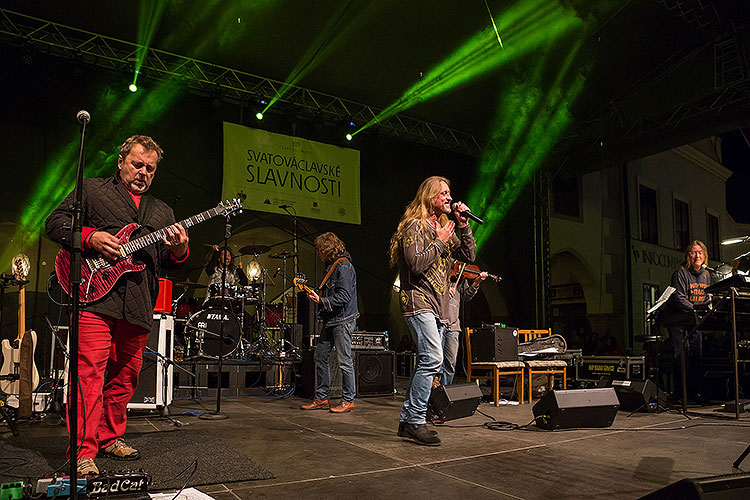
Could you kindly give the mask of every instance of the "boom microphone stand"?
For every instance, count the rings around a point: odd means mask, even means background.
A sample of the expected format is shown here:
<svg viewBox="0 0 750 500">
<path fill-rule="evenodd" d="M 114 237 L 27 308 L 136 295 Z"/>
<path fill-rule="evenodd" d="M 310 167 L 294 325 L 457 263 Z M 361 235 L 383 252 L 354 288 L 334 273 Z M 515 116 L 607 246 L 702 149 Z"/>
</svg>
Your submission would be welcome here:
<svg viewBox="0 0 750 500">
<path fill-rule="evenodd" d="M 221 397 L 222 381 L 223 359 L 223 352 L 225 344 L 224 330 L 225 324 L 225 316 L 227 312 L 226 304 L 222 307 L 219 340 L 219 353 L 218 362 L 217 385 L 216 408 L 215 412 L 211 413 L 204 413 L 199 416 L 200 419 L 213 420 L 220 420 L 227 419 L 228 415 L 221 412 Z M 223 260 L 228 251 L 228 240 L 231 236 L 232 227 L 229 222 L 231 214 L 227 212 L 225 218 L 224 244 L 219 257 L 219 262 L 222 267 L 222 276 L 221 293 L 226 295 L 226 277 L 228 264 L 225 264 Z"/>
</svg>

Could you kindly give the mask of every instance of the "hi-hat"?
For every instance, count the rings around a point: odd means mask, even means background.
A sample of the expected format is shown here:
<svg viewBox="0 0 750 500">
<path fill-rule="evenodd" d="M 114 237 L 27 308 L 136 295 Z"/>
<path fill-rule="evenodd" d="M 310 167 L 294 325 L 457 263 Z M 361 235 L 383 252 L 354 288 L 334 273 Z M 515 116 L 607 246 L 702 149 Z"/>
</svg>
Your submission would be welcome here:
<svg viewBox="0 0 750 500">
<path fill-rule="evenodd" d="M 279 259 L 283 259 L 295 257 L 297 256 L 297 254 L 289 252 L 285 249 L 281 251 L 270 255 L 269 256 L 270 258 Z"/>
<path fill-rule="evenodd" d="M 207 285 L 194 282 L 192 282 L 188 280 L 189 281 L 177 282 L 176 281 L 175 286 L 181 286 L 187 288 L 205 288 L 208 286 Z"/>
<path fill-rule="evenodd" d="M 238 253 L 245 255 L 260 255 L 265 253 L 271 250 L 271 247 L 267 245 L 248 245 L 240 248 Z"/>
</svg>

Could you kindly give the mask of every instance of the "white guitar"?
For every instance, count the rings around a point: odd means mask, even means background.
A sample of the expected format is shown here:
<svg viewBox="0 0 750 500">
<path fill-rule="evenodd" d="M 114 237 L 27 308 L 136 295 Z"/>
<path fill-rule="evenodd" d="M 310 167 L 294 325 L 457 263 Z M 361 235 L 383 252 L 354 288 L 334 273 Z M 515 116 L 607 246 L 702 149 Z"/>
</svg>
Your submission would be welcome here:
<svg viewBox="0 0 750 500">
<path fill-rule="evenodd" d="M 0 375 L 21 375 L 21 342 L 26 334 L 32 338 L 31 358 L 31 390 L 35 390 L 39 383 L 39 374 L 34 361 L 34 353 L 37 341 L 37 334 L 32 330 L 26 331 L 25 322 L 25 288 L 23 283 L 28 275 L 30 264 L 27 256 L 20 254 L 13 258 L 13 272 L 16 279 L 22 283 L 19 288 L 18 305 L 18 331 L 17 338 L 11 341 L 5 338 L 2 342 L 2 352 L 3 362 L 0 368 Z M 0 380 L 0 390 L 7 394 L 19 394 L 20 380 Z"/>
</svg>

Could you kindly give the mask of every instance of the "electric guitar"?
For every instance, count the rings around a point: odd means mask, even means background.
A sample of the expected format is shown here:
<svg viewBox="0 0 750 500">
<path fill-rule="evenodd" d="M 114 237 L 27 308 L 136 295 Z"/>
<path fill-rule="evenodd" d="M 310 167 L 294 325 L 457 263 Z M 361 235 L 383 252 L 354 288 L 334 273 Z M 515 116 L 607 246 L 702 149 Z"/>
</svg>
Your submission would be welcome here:
<svg viewBox="0 0 750 500">
<path fill-rule="evenodd" d="M 142 226 L 136 223 L 131 223 L 124 227 L 115 235 L 120 241 L 120 256 L 115 262 L 111 261 L 100 254 L 82 258 L 82 268 L 79 301 L 84 304 L 96 301 L 106 296 L 124 273 L 137 272 L 144 270 L 145 265 L 135 263 L 132 258 L 133 253 L 161 241 L 167 233 L 166 227 L 137 238 L 130 241 L 130 235 Z M 242 210 L 241 200 L 235 199 L 221 203 L 216 207 L 179 222 L 182 227 L 186 229 L 219 215 L 226 215 Z M 59 283 L 68 295 L 71 295 L 70 272 L 71 252 L 65 249 L 60 249 L 55 262 L 55 269 Z"/>
<path fill-rule="evenodd" d="M 34 362 L 34 353 L 37 341 L 37 333 L 32 330 L 26 331 L 25 324 L 25 279 L 29 272 L 28 257 L 22 255 L 14 258 L 13 265 L 13 270 L 16 280 L 20 282 L 18 301 L 18 331 L 17 338 L 11 341 L 5 338 L 2 342 L 2 349 L 3 363 L 0 369 L 0 375 L 12 375 L 14 380 L 0 380 L 0 390 L 7 394 L 19 394 L 20 378 L 21 370 L 25 367 L 21 367 L 21 346 L 25 335 L 30 337 L 31 341 L 30 357 L 31 369 L 31 390 L 35 390 L 39 383 L 39 373 Z"/>
</svg>

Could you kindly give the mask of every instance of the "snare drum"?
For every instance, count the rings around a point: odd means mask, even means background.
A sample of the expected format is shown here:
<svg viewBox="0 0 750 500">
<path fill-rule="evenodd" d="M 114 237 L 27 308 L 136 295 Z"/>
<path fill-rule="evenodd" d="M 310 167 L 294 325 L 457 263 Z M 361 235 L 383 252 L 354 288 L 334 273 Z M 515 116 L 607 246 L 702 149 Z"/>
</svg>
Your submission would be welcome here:
<svg viewBox="0 0 750 500">
<path fill-rule="evenodd" d="M 218 358 L 220 354 L 226 357 L 233 353 L 236 349 L 241 336 L 240 324 L 236 316 L 231 312 L 223 308 L 212 307 L 202 310 L 191 316 L 185 327 L 185 336 L 188 340 L 191 356 L 203 355 L 213 358 Z M 222 321 L 224 321 L 223 344 L 220 337 Z"/>
</svg>

